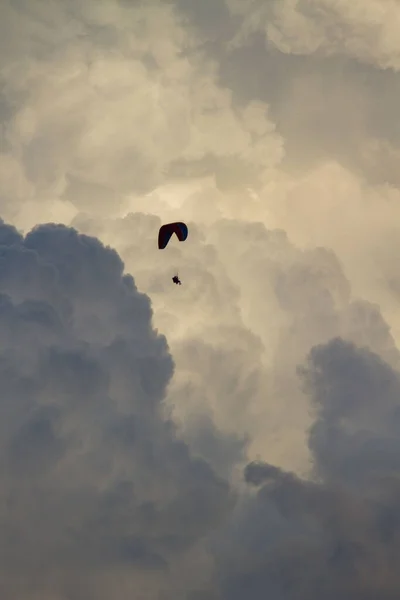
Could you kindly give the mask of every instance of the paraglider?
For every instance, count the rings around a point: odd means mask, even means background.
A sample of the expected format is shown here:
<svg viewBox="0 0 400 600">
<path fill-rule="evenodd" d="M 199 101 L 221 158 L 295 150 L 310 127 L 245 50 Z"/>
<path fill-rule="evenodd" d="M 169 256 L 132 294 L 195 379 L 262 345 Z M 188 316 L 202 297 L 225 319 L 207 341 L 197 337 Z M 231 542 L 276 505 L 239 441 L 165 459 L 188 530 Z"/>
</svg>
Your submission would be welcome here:
<svg viewBox="0 0 400 600">
<path fill-rule="evenodd" d="M 159 250 L 164 250 L 167 246 L 169 241 L 174 233 L 180 242 L 184 242 L 188 235 L 188 229 L 186 224 L 179 221 L 175 223 L 167 223 L 161 226 L 158 235 L 158 246 Z M 183 285 L 177 274 L 173 276 L 172 281 L 177 285 Z"/>
<path fill-rule="evenodd" d="M 162 225 L 159 231 L 158 238 L 158 249 L 165 249 L 172 235 L 175 233 L 179 241 L 181 242 L 186 240 L 188 235 L 188 229 L 186 224 L 182 222 L 176 222 Z"/>
<path fill-rule="evenodd" d="M 179 241 L 181 242 L 186 240 L 188 235 L 188 228 L 186 224 L 182 222 L 175 222 L 160 226 L 158 237 L 158 249 L 165 249 L 174 233 L 177 236 Z M 172 281 L 177 285 L 181 285 L 182 284 L 179 278 L 178 273 L 172 277 Z"/>
</svg>

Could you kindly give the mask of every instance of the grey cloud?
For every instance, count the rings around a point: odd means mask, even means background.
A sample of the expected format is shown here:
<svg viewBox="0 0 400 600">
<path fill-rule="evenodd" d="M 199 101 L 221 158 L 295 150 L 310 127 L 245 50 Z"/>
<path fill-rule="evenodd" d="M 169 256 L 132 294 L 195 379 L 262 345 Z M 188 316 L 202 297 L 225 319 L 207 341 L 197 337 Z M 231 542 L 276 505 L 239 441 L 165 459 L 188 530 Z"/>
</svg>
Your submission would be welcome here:
<svg viewBox="0 0 400 600">
<path fill-rule="evenodd" d="M 0 517 L 3 581 L 8 581 L 4 597 L 13 595 L 15 571 L 20 568 L 33 593 L 45 593 L 48 581 L 59 571 L 78 583 L 84 572 L 86 580 L 95 582 L 105 568 L 113 580 L 103 593 L 116 593 L 113 569 L 164 569 L 185 550 L 196 544 L 209 528 L 216 524 L 231 505 L 229 488 L 204 461 L 192 458 L 186 444 L 178 440 L 174 425 L 162 418 L 162 402 L 173 371 L 173 363 L 164 338 L 152 331 L 150 301 L 137 291 L 133 279 L 124 274 L 124 265 L 114 250 L 105 248 L 99 241 L 62 226 L 42 225 L 22 238 L 14 229 L 3 224 L 1 230 L 0 370 L 2 385 L 0 440 L 1 450 L 0 470 L 2 506 Z M 37 286 L 43 271 L 50 275 L 43 286 Z M 69 597 L 62 584 L 59 597 Z M 25 589 L 20 597 L 31 597 Z"/>
<path fill-rule="evenodd" d="M 393 367 L 398 368 L 400 356 L 390 327 L 388 323 L 383 317 L 379 305 L 368 302 L 364 300 L 354 300 L 342 315 L 341 334 L 346 336 L 347 339 L 351 340 L 357 345 L 361 347 L 366 347 L 372 350 Z"/>
<path fill-rule="evenodd" d="M 259 485 L 270 479 L 273 480 L 283 471 L 275 466 L 268 464 L 264 462 L 255 461 L 247 465 L 244 471 L 245 480 L 249 483 L 255 485 Z"/>
<path fill-rule="evenodd" d="M 213 548 L 219 568 L 215 585 L 221 597 L 231 600 L 244 598 L 311 599 L 342 597 L 350 600 L 380 597 L 393 600 L 400 590 L 397 566 L 400 552 L 399 539 L 398 430 L 399 374 L 375 354 L 337 338 L 310 351 L 307 373 L 308 386 L 315 405 L 315 422 L 310 433 L 310 444 L 317 469 L 318 481 L 306 480 L 273 465 L 260 461 L 248 463 L 244 474 L 246 481 L 258 490 L 249 494 L 236 509 L 234 518 L 227 524 L 223 535 L 215 539 Z"/>
<path fill-rule="evenodd" d="M 305 373 L 307 382 L 311 387 L 313 399 L 317 407 L 316 421 L 311 429 L 310 444 L 316 463 L 317 470 L 325 477 L 348 482 L 353 485 L 360 485 L 376 475 L 383 476 L 397 472 L 400 466 L 398 459 L 399 441 L 398 418 L 400 402 L 400 386 L 399 374 L 379 357 L 368 350 L 360 350 L 350 344 L 337 339 L 330 342 L 327 346 L 314 348 L 310 356 L 310 367 Z"/>
<path fill-rule="evenodd" d="M 183 430 L 183 434 L 188 441 L 192 452 L 204 458 L 212 465 L 216 472 L 228 478 L 232 476 L 232 471 L 238 464 L 245 462 L 245 453 L 248 440 L 243 434 L 241 439 L 238 434 L 228 433 L 217 427 L 210 415 L 206 412 L 209 406 L 205 405 L 202 412 L 197 408 L 199 413 L 187 411 Z M 179 400 L 179 396 L 174 393 L 174 401 Z"/>
</svg>

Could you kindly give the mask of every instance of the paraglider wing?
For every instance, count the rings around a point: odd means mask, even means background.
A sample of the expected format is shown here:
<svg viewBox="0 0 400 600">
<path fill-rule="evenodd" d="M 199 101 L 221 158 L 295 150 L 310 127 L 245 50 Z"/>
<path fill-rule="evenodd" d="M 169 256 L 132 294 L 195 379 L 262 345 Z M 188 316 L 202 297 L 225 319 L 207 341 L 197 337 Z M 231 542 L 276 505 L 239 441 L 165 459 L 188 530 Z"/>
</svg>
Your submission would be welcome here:
<svg viewBox="0 0 400 600">
<path fill-rule="evenodd" d="M 174 222 L 161 226 L 158 237 L 158 249 L 164 249 L 167 245 L 172 235 L 175 233 L 180 241 L 185 241 L 188 235 L 188 229 L 186 224 L 182 222 Z"/>
</svg>

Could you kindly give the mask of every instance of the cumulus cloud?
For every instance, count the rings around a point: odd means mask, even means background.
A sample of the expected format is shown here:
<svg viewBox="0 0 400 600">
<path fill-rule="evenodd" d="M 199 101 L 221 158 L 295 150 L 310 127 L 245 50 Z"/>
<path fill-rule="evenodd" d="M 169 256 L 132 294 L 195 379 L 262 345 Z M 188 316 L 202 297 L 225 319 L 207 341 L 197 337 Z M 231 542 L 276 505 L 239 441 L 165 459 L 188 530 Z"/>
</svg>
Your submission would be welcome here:
<svg viewBox="0 0 400 600">
<path fill-rule="evenodd" d="M 18 165 L 9 165 L 20 179 L 21 194 L 30 196 L 33 203 L 57 200 L 67 202 L 68 206 L 93 212 L 115 210 L 129 192 L 149 192 L 177 170 L 197 170 L 205 160 L 217 171 L 226 169 L 225 162 L 235 158 L 259 171 L 267 163 L 278 163 L 282 155 L 282 140 L 274 132 L 274 124 L 268 119 L 267 106 L 255 100 L 241 109 L 233 106 L 230 90 L 218 86 L 216 68 L 212 62 L 202 60 L 196 36 L 186 29 L 173 7 L 161 2 L 128 5 L 123 3 L 73 3 L 67 8 L 56 2 L 48 12 L 40 0 L 36 3 L 5 4 L 3 22 L 11 21 L 26 39 L 22 47 L 7 46 L 2 67 L 7 103 L 15 105 L 4 132 L 6 149 L 2 157 L 6 169 L 11 156 L 23 165 L 23 173 L 18 175 Z M 53 31 L 58 28 L 64 32 L 65 41 L 54 37 Z M 9 216 L 14 217 L 18 207 L 14 196 Z"/>
<path fill-rule="evenodd" d="M 263 30 L 268 42 L 284 53 L 303 54 L 321 53 L 326 56 L 334 54 L 344 54 L 363 62 L 376 65 L 383 68 L 399 69 L 400 63 L 398 32 L 400 20 L 400 10 L 396 0 L 370 0 L 350 3 L 343 0 L 292 0 L 265 2 L 254 0 L 247 2 L 239 2 L 235 0 L 226 0 L 228 7 L 235 13 L 243 15 L 243 23 L 233 42 L 234 44 L 243 43 L 247 36 Z"/>
<path fill-rule="evenodd" d="M 129 596 L 150 600 L 233 600 L 245 598 L 398 598 L 397 487 L 399 340 L 399 156 L 398 7 L 394 1 L 351 3 L 323 0 L 193 0 L 3 1 L 0 10 L 0 214 L 7 223 L 0 226 L 0 369 L 3 393 L 0 431 L 2 492 L 2 597 L 52 599 Z M 161 223 L 183 219 L 190 229 L 185 244 L 173 240 L 162 253 L 155 244 Z M 172 286 L 171 277 L 178 271 L 184 285 Z"/>
<path fill-rule="evenodd" d="M 318 404 L 318 416 L 311 430 L 310 443 L 317 458 L 316 466 L 325 478 L 346 481 L 352 485 L 361 486 L 365 479 L 369 480 L 374 474 L 380 477 L 390 474 L 395 474 L 398 470 L 396 445 L 398 436 L 399 374 L 379 357 L 367 350 L 357 350 L 351 345 L 338 340 L 334 340 L 325 347 L 316 347 L 311 351 L 310 360 L 311 367 L 304 372 L 312 391 L 314 403 Z"/>
<path fill-rule="evenodd" d="M 316 419 L 310 435 L 310 443 L 319 481 L 310 482 L 265 462 L 255 461 L 247 466 L 244 474 L 247 482 L 258 489 L 239 506 L 223 537 L 219 537 L 214 547 L 220 567 L 218 583 L 220 597 L 232 599 L 269 597 L 276 598 L 311 599 L 340 597 L 353 600 L 357 598 L 395 598 L 400 589 L 397 565 L 399 555 L 398 510 L 399 374 L 373 353 L 337 338 L 323 345 L 314 347 L 308 358 L 308 365 L 302 372 L 315 407 Z"/>
<path fill-rule="evenodd" d="M 14 228 L 2 224 L 0 232 L 1 247 L 1 298 L 0 319 L 2 400 L 1 409 L 2 569 L 3 595 L 7 597 L 47 591 L 46 578 L 67 579 L 72 590 L 84 572 L 87 580 L 119 571 L 123 573 L 145 568 L 143 587 L 162 575 L 171 560 L 195 544 L 229 508 L 229 486 L 215 476 L 206 462 L 192 458 L 187 446 L 176 437 L 172 423 L 162 418 L 162 401 L 173 370 L 173 363 L 164 337 L 154 332 L 151 325 L 151 310 L 148 298 L 138 292 L 131 276 L 123 274 L 123 263 L 115 252 L 102 246 L 96 239 L 79 235 L 75 230 L 53 225 L 38 226 L 23 238 Z"/>
</svg>

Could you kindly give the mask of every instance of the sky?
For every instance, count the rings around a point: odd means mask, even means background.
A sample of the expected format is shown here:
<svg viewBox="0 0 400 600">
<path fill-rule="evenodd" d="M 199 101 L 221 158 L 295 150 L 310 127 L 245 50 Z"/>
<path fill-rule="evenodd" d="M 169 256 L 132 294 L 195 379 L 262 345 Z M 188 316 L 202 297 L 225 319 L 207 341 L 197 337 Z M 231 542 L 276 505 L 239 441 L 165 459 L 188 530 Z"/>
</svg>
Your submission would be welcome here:
<svg viewBox="0 0 400 600">
<path fill-rule="evenodd" d="M 12 600 L 265 600 L 397 600 L 400 596 L 400 279 L 398 261 L 400 250 L 400 78 L 400 2 L 396 0 L 1 0 L 0 17 L 0 596 Z M 163 222 L 186 221 L 190 233 L 184 244 L 173 238 L 165 251 L 157 250 L 157 234 Z M 178 271 L 183 286 L 174 286 L 170 278 Z"/>
</svg>

